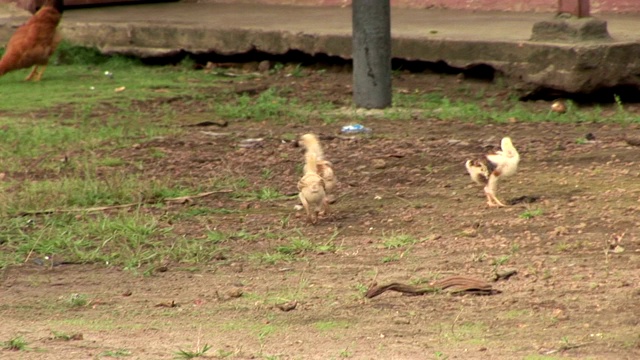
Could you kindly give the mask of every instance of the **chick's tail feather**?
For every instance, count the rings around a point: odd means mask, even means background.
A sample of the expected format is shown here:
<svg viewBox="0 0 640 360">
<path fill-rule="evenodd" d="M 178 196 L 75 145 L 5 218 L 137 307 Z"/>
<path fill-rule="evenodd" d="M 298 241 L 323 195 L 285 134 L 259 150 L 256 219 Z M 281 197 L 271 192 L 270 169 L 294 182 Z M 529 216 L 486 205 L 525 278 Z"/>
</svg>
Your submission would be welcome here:
<svg viewBox="0 0 640 360">
<path fill-rule="evenodd" d="M 305 161 L 304 172 L 305 174 L 310 173 L 317 174 L 317 157 L 316 153 L 309 151 L 308 150 L 305 154 Z"/>
<path fill-rule="evenodd" d="M 307 152 L 312 152 L 316 154 L 317 160 L 324 160 L 324 154 L 318 138 L 315 134 L 308 133 L 302 136 L 302 142 Z"/>
<path fill-rule="evenodd" d="M 485 164 L 478 160 L 467 160 L 465 163 L 465 167 L 468 173 L 474 182 L 480 185 L 486 185 L 489 179 L 489 170 Z"/>
</svg>

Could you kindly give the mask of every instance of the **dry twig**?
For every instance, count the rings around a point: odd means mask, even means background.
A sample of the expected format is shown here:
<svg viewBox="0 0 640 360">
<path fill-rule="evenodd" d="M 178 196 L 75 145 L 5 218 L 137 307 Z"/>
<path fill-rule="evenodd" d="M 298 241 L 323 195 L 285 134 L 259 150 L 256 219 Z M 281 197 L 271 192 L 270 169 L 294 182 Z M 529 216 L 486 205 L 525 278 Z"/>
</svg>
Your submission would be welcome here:
<svg viewBox="0 0 640 360">
<path fill-rule="evenodd" d="M 482 280 L 475 279 L 461 276 L 453 276 L 432 283 L 426 287 L 418 287 L 410 285 L 398 283 L 392 283 L 380 286 L 374 283 L 364 296 L 368 298 L 372 298 L 390 290 L 413 296 L 439 292 L 446 290 L 450 293 L 455 294 L 491 295 L 500 293 L 500 291 L 492 288 L 490 284 Z"/>
<path fill-rule="evenodd" d="M 141 202 L 107 206 L 103 206 L 87 208 L 65 209 L 53 209 L 30 211 L 25 211 L 17 213 L 17 216 L 44 215 L 59 213 L 91 212 L 97 212 L 115 209 L 135 207 L 157 203 L 159 202 Z M 200 193 L 196 195 L 162 199 L 162 202 L 169 203 L 177 203 L 182 204 L 187 203 L 195 199 L 204 197 L 220 193 L 228 193 L 233 191 L 231 190 L 222 190 L 218 191 L 213 191 Z"/>
</svg>

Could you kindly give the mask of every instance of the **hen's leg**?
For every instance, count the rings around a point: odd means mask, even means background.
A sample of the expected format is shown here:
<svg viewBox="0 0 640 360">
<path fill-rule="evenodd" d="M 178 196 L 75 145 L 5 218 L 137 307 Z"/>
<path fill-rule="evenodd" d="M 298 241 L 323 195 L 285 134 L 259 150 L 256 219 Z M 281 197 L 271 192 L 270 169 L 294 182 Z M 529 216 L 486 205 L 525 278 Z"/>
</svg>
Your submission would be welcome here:
<svg viewBox="0 0 640 360">
<path fill-rule="evenodd" d="M 36 64 L 35 66 L 33 66 L 32 70 L 29 74 L 25 79 L 25 81 L 29 81 L 32 80 L 35 75 L 36 75 L 38 67 Z"/>
<path fill-rule="evenodd" d="M 40 67 L 40 71 L 38 71 L 35 77 L 34 81 L 40 81 L 41 78 L 43 74 L 46 69 L 47 66 L 45 65 L 41 66 Z"/>
</svg>

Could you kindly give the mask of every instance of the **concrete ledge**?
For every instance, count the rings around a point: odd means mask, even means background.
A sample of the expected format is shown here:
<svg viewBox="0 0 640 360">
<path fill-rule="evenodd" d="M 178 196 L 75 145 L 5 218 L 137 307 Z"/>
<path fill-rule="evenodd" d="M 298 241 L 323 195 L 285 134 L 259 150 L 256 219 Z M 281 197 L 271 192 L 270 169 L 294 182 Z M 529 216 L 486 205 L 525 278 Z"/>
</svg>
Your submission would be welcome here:
<svg viewBox="0 0 640 360">
<path fill-rule="evenodd" d="M 444 41 L 430 41 L 411 39 L 397 39 L 394 43 L 394 56 L 411 60 L 437 61 L 443 59 L 451 66 L 463 68 L 486 63 L 504 74 L 509 83 L 525 92 L 540 88 L 547 88 L 565 91 L 571 93 L 589 93 L 601 88 L 613 87 L 621 85 L 640 85 L 640 79 L 637 75 L 640 68 L 640 43 L 596 44 L 587 45 L 532 43 Z"/>
<path fill-rule="evenodd" d="M 65 38 L 79 44 L 96 47 L 106 54 L 123 54 L 144 57 L 155 57 L 175 54 L 181 51 L 197 54 L 215 53 L 225 55 L 241 54 L 256 50 L 273 54 L 284 54 L 291 50 L 298 50 L 311 55 L 324 54 L 351 58 L 351 37 L 346 35 L 322 36 L 311 34 L 296 34 L 285 31 L 267 31 L 232 28 L 224 29 L 185 25 L 175 25 L 171 26 L 142 23 L 116 24 L 84 23 L 86 24 L 65 24 L 63 29 Z"/>
</svg>

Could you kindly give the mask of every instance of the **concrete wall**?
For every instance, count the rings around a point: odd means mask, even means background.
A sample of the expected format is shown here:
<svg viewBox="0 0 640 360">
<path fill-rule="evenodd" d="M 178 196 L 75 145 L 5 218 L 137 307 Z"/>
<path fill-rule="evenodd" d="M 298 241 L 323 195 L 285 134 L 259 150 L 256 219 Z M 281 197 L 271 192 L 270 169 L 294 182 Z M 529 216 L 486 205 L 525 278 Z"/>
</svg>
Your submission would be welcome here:
<svg viewBox="0 0 640 360">
<path fill-rule="evenodd" d="M 428 8 L 442 8 L 487 11 L 522 11 L 545 12 L 555 12 L 558 7 L 558 0 L 390 0 L 393 7 L 417 8 L 423 9 Z M 350 6 L 352 0 L 182 0 L 188 2 L 231 3 L 253 3 L 310 6 Z M 591 13 L 607 12 L 624 13 L 640 13 L 640 0 L 591 0 Z M 21 7 L 33 11 L 34 2 L 40 2 L 44 0 L 0 0 L 0 3 L 17 3 Z M 66 0 L 65 3 L 73 6 L 90 3 L 104 3 L 112 0 Z M 153 0 L 113 0 L 120 2 L 141 2 L 148 1 L 153 2 Z"/>
<path fill-rule="evenodd" d="M 473 10 L 488 11 L 524 11 L 547 12 L 555 12 L 558 7 L 558 0 L 391 0 L 391 5 L 395 7 L 426 8 L 443 8 Z M 246 3 L 280 4 L 310 6 L 314 5 L 327 6 L 350 6 L 351 0 L 197 0 L 201 2 Z M 591 13 L 607 12 L 628 13 L 640 13 L 640 0 L 591 0 Z"/>
</svg>

